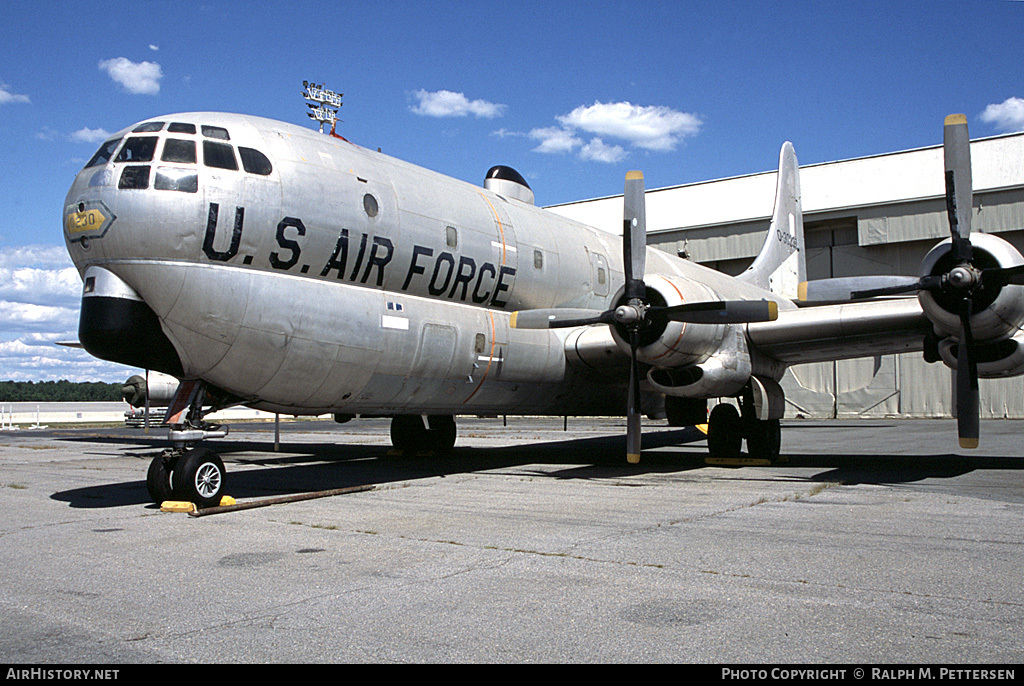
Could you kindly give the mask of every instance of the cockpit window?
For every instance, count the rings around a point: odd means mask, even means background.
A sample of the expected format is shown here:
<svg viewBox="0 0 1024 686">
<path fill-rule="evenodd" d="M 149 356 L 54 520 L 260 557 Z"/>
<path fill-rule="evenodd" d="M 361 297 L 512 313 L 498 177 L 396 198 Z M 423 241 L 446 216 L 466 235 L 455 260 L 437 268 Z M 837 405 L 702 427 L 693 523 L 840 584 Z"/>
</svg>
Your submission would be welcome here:
<svg viewBox="0 0 1024 686">
<path fill-rule="evenodd" d="M 157 136 L 139 136 L 137 137 L 129 137 L 123 147 L 118 154 L 114 162 L 133 162 L 152 161 L 157 141 Z"/>
<path fill-rule="evenodd" d="M 104 164 L 109 161 L 122 139 L 118 138 L 109 140 L 104 143 L 85 166 L 87 168 Z"/>
<path fill-rule="evenodd" d="M 196 168 L 184 169 L 186 168 L 157 167 L 155 175 L 154 188 L 158 190 L 168 190 L 192 193 L 196 193 L 198 189 L 198 178 Z"/>
<path fill-rule="evenodd" d="M 133 133 L 142 133 L 157 132 L 163 129 L 164 122 L 146 122 L 139 125 L 133 130 Z"/>
<path fill-rule="evenodd" d="M 195 164 L 197 160 L 196 145 L 195 141 L 191 140 L 176 139 L 168 138 L 164 144 L 161 160 L 166 162 Z"/>
<path fill-rule="evenodd" d="M 232 147 L 227 144 L 210 141 L 203 141 L 204 160 L 205 166 L 233 170 L 238 170 L 238 165 Z"/>
<path fill-rule="evenodd" d="M 239 146 L 238 151 L 242 162 L 243 168 L 246 172 L 261 175 L 269 175 L 272 171 L 272 166 L 270 161 L 264 154 L 257 150 L 250 148 Z"/>
<path fill-rule="evenodd" d="M 228 131 L 224 128 L 220 127 L 203 125 L 202 130 L 203 135 L 209 138 L 214 138 L 224 140 L 231 140 Z"/>
<path fill-rule="evenodd" d="M 123 170 L 118 185 L 118 189 L 146 189 L 149 187 L 150 167 L 147 165 L 143 166 L 126 166 Z"/>
<path fill-rule="evenodd" d="M 172 122 L 168 127 L 168 133 L 196 134 L 196 126 L 190 123 Z"/>
</svg>

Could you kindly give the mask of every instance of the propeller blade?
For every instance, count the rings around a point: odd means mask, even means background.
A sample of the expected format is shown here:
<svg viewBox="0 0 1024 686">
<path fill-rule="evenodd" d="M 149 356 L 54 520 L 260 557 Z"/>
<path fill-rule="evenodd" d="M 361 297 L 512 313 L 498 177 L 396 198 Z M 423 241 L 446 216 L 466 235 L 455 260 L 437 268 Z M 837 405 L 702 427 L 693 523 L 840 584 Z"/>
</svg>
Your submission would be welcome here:
<svg viewBox="0 0 1024 686">
<path fill-rule="evenodd" d="M 510 327 L 518 329 L 541 329 L 566 328 L 599 323 L 612 323 L 614 311 L 603 312 L 599 310 L 572 308 L 549 308 L 545 309 L 523 310 L 513 312 L 510 319 Z"/>
<path fill-rule="evenodd" d="M 993 268 L 982 270 L 981 282 L 984 287 L 1001 287 L 1007 285 L 1024 285 L 1024 265 L 1019 265 L 1014 267 L 1000 268 Z"/>
<path fill-rule="evenodd" d="M 803 302 L 813 303 L 824 302 L 839 302 L 878 295 L 890 295 L 910 292 L 920 289 L 918 277 L 881 275 L 875 276 L 841 277 L 816 280 L 801 283 L 798 289 L 798 299 Z"/>
<path fill-rule="evenodd" d="M 944 139 L 943 143 L 945 166 L 946 200 L 954 253 L 960 262 L 971 260 L 971 247 L 969 239 L 971 230 L 971 219 L 973 203 L 972 192 L 973 188 L 968 127 L 966 116 L 962 114 L 954 114 L 946 117 L 944 125 Z"/>
<path fill-rule="evenodd" d="M 961 324 L 961 334 L 958 346 L 956 380 L 957 421 L 960 447 L 970 449 L 977 448 L 979 441 L 980 407 L 977 365 L 974 353 L 973 337 L 970 326 L 970 318 L 972 311 L 972 301 L 968 298 L 962 298 L 960 312 Z"/>
<path fill-rule="evenodd" d="M 643 173 L 639 171 L 631 171 L 626 174 L 624 189 L 623 252 L 625 276 L 625 295 L 627 299 L 641 299 L 645 297 L 646 289 L 643 280 L 645 271 L 646 251 L 646 227 L 644 181 Z"/>
<path fill-rule="evenodd" d="M 665 307 L 651 307 L 646 315 L 650 318 L 664 318 L 672 321 L 703 324 L 743 323 L 773 321 L 778 318 L 778 304 L 772 301 L 710 301 L 712 302 L 689 303 Z"/>
<path fill-rule="evenodd" d="M 640 380 L 637 357 L 638 340 L 639 334 L 635 327 L 630 327 L 631 363 L 626 417 L 627 421 L 627 461 L 631 464 L 637 464 L 640 460 L 642 438 L 640 409 L 641 401 Z"/>
</svg>

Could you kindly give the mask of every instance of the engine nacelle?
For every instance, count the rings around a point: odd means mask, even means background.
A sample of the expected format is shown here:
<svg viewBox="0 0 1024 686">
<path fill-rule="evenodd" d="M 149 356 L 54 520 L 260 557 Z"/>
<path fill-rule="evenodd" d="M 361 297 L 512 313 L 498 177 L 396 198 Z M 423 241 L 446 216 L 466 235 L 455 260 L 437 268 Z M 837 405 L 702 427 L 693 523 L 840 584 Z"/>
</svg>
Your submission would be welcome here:
<svg viewBox="0 0 1024 686">
<path fill-rule="evenodd" d="M 996 378 L 1017 376 L 1024 373 L 1024 332 L 1019 331 L 1012 337 L 990 342 L 976 342 L 974 347 L 977 364 L 979 378 Z M 954 339 L 945 339 L 939 343 L 938 350 L 944 364 L 955 370 L 957 366 L 958 342 Z"/>
<path fill-rule="evenodd" d="M 156 407 L 166 407 L 171 403 L 180 383 L 177 378 L 156 372 L 150 372 L 147 385 L 147 378 L 142 375 L 133 375 L 124 382 L 121 389 L 124 400 L 132 406 L 137 408 L 146 406 L 147 397 L 150 405 Z"/>
<path fill-rule="evenodd" d="M 725 336 L 725 344 L 709 357 L 700 363 L 682 367 L 668 368 L 653 367 L 648 373 L 648 381 L 658 392 L 673 396 L 702 398 L 734 396 L 740 392 L 751 377 L 752 367 L 744 336 L 740 327 L 728 327 Z"/>
<path fill-rule="evenodd" d="M 974 312 L 971 318 L 971 329 L 974 339 L 980 344 L 1014 335 L 1019 330 L 1024 319 L 1024 287 L 1012 285 L 992 288 L 986 287 L 983 281 L 981 290 L 974 293 Z M 1024 258 L 1011 244 L 995 235 L 972 233 L 970 238 L 973 248 L 973 265 L 979 269 L 1012 267 L 1024 264 Z M 919 299 L 924 311 L 940 336 L 958 337 L 961 325 L 958 311 L 958 300 L 955 293 L 940 292 L 936 293 L 923 290 L 919 292 Z M 921 265 L 921 275 L 944 275 L 956 266 L 951 250 L 951 241 L 947 239 L 933 248 L 926 256 Z"/>
<path fill-rule="evenodd" d="M 647 320 L 639 332 L 639 345 L 637 356 L 640 361 L 657 367 L 674 368 L 695 365 L 703 362 L 719 350 L 729 326 L 720 324 L 688 324 L 676 322 L 656 323 Z M 645 277 L 647 289 L 647 301 L 654 306 L 672 306 L 685 303 L 715 301 L 721 299 L 716 293 L 702 284 L 663 275 Z M 616 344 L 628 355 L 630 348 L 625 329 L 614 325 L 611 329 Z M 621 301 L 622 293 L 621 289 L 615 302 Z"/>
</svg>

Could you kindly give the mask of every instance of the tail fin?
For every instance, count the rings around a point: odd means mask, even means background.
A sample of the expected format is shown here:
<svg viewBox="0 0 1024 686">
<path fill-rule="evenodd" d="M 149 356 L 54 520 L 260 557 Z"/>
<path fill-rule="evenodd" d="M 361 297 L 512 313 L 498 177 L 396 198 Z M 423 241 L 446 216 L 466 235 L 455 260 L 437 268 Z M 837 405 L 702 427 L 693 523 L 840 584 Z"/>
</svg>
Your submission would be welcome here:
<svg viewBox="0 0 1024 686">
<path fill-rule="evenodd" d="M 799 284 L 806 280 L 803 225 L 800 195 L 799 170 L 796 155 L 791 143 L 785 142 L 781 150 L 774 212 L 768 234 L 759 254 L 749 268 L 737 278 L 791 299 L 797 299 Z"/>
</svg>

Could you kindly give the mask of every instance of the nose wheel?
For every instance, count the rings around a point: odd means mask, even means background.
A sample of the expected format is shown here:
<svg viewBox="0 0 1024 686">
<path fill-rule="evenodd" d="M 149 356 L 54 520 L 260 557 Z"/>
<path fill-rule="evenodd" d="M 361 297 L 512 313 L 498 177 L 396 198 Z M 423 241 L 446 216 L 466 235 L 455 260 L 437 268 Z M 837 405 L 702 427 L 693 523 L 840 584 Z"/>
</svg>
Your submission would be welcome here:
<svg viewBox="0 0 1024 686">
<path fill-rule="evenodd" d="M 147 474 L 147 488 L 152 499 L 158 504 L 168 500 L 176 500 L 195 503 L 198 507 L 209 507 L 218 505 L 224 492 L 225 470 L 222 460 L 217 454 L 206 448 L 196 447 L 182 451 L 169 451 L 158 456 L 152 461 Z"/>
</svg>

